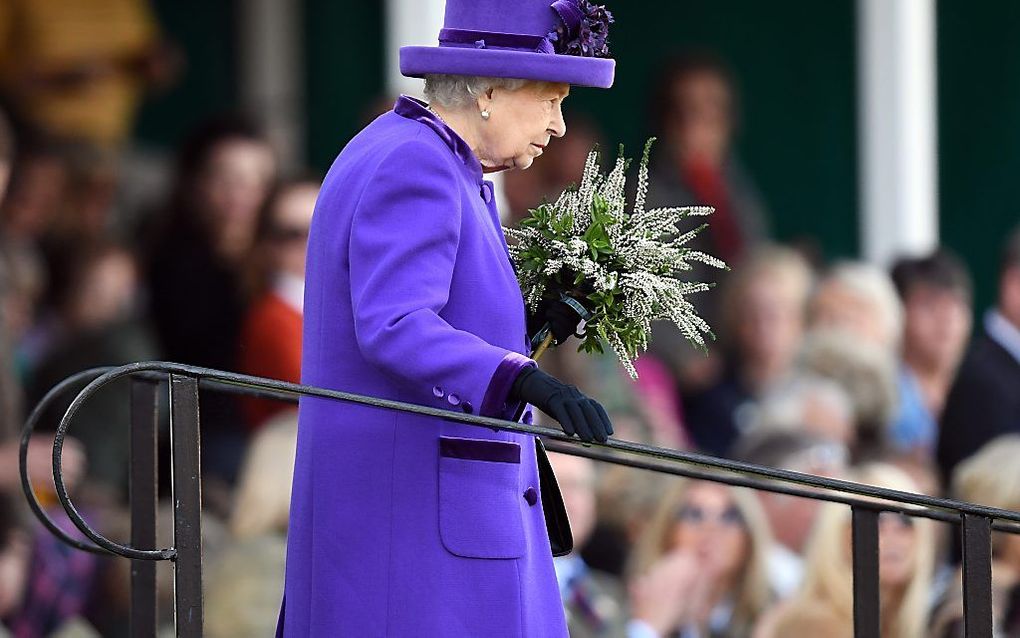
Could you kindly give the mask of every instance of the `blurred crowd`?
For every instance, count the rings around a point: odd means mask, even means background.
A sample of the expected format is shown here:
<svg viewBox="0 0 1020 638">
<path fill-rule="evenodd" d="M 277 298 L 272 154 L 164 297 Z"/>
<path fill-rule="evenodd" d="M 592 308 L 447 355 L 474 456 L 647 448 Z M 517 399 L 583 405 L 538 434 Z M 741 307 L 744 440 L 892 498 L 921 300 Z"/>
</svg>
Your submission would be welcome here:
<svg viewBox="0 0 1020 638">
<path fill-rule="evenodd" d="M 28 514 L 18 480 L 18 434 L 30 408 L 66 376 L 91 367 L 157 359 L 299 381 L 304 251 L 320 178 L 302 170 L 284 170 L 258 123 L 241 114 L 222 114 L 197 124 L 143 192 L 148 174 L 124 153 L 135 107 L 144 93 L 172 80 L 177 58 L 145 13 L 122 1 L 84 44 L 72 41 L 42 8 L 60 4 L 24 2 L 23 28 L 47 34 L 0 65 L 4 109 L 0 132 L 0 636 L 127 636 L 129 563 L 70 550 L 55 539 Z M 727 66 L 708 54 L 691 54 L 665 62 L 649 97 L 648 126 L 658 138 L 649 187 L 649 205 L 708 204 L 716 209 L 697 246 L 728 261 L 730 272 L 693 270 L 691 278 L 720 284 L 694 301 L 718 335 L 707 354 L 693 348 L 669 325 L 655 326 L 651 350 L 637 362 L 640 379 L 633 384 L 612 357 L 588 358 L 566 344 L 547 353 L 541 365 L 601 401 L 613 417 L 617 438 L 1020 510 L 1020 233 L 1002 239 L 996 303 L 975 309 L 967 266 L 947 250 L 901 257 L 888 269 L 855 260 L 828 261 L 820 254 L 774 241 L 768 221 L 783 212 L 769 209 L 733 150 L 742 108 Z M 656 638 L 851 636 L 850 509 L 819 501 L 667 476 L 572 456 L 552 455 L 578 550 L 554 561 L 573 637 Z M 204 392 L 201 397 L 205 572 L 205 632 L 212 637 L 271 635 L 281 594 L 296 421 L 293 405 Z M 883 513 L 879 521 L 883 637 L 962 636 L 962 594 L 956 544 L 950 530 L 925 519 Z M 85 517 L 112 539 L 128 539 L 129 387 L 115 383 L 91 400 L 74 422 L 62 456 L 65 480 Z M 528 171 L 505 174 L 507 223 L 576 180 L 591 146 L 602 141 L 597 124 L 568 114 L 569 134 Z M 1020 537 L 1004 535 L 993 546 L 996 626 L 1001 635 L 1020 635 Z M 69 401 L 57 400 L 29 446 L 27 469 L 38 498 L 57 516 L 50 465 L 52 433 Z M 170 545 L 167 458 L 161 458 L 160 546 Z M 172 628 L 171 572 L 161 564 L 160 617 L 165 632 Z M 164 405 L 160 436 L 168 437 Z"/>
</svg>

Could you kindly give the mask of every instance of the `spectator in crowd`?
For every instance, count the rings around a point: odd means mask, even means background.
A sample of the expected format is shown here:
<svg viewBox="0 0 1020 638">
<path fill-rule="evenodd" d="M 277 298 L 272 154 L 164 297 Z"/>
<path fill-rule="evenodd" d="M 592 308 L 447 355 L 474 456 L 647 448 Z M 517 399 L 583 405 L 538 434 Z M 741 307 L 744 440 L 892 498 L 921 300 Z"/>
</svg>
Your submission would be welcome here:
<svg viewBox="0 0 1020 638">
<path fill-rule="evenodd" d="M 896 407 L 895 362 L 890 352 L 860 340 L 842 330 L 818 329 L 808 333 L 799 355 L 798 366 L 802 374 L 834 381 L 850 398 L 854 420 L 853 427 L 851 454 L 856 460 L 883 458 L 888 452 L 888 429 Z"/>
<path fill-rule="evenodd" d="M 161 42 L 154 16 L 147 0 L 92 0 L 85 4 L 74 0 L 41 1 L 31 0 L 8 0 L 0 14 L 0 86 L 10 98 L 20 116 L 48 134 L 97 146 L 113 147 L 121 144 L 132 131 L 135 112 L 147 86 L 167 83 L 173 75 L 174 57 Z"/>
<path fill-rule="evenodd" d="M 9 631 L 14 638 L 52 636 L 65 631 L 72 635 L 90 637 L 96 635 L 84 619 L 96 579 L 97 556 L 66 546 L 42 526 L 30 526 L 20 505 L 16 503 L 14 494 L 0 491 L 0 632 Z"/>
<path fill-rule="evenodd" d="M 821 278 L 809 304 L 810 327 L 839 330 L 863 344 L 869 344 L 887 352 L 894 352 L 900 342 L 903 323 L 903 310 L 891 280 L 883 271 L 872 265 L 862 262 L 845 261 L 836 264 Z"/>
<path fill-rule="evenodd" d="M 623 579 L 633 546 L 638 542 L 659 507 L 663 495 L 671 485 L 669 476 L 640 470 L 623 465 L 609 464 L 599 464 L 597 507 L 599 514 L 595 527 L 586 546 L 580 549 L 585 560 L 591 567 Z M 626 436 L 628 432 L 636 432 L 640 427 L 640 421 L 632 415 L 616 412 L 612 414 L 615 431 L 621 440 L 642 440 Z"/>
<path fill-rule="evenodd" d="M 164 357 L 172 361 L 218 369 L 237 370 L 237 345 L 246 306 L 243 280 L 247 258 L 253 248 L 259 211 L 274 179 L 275 161 L 269 145 L 259 128 L 242 118 L 227 116 L 211 119 L 196 130 L 183 147 L 178 160 L 176 184 L 166 219 L 167 228 L 161 228 L 151 253 L 148 275 L 151 314 Z M 207 476 L 216 476 L 232 484 L 239 464 L 244 438 L 241 413 L 233 397 L 211 393 L 203 399 L 203 458 Z"/>
<path fill-rule="evenodd" d="M 631 567 L 630 592 L 632 619 L 628 634 L 630 638 L 689 636 L 740 638 L 750 635 L 753 624 L 771 601 L 766 564 L 770 543 L 768 524 L 756 498 L 749 490 L 709 482 L 679 479 L 661 496 L 661 503 L 634 550 Z"/>
<path fill-rule="evenodd" d="M 896 408 L 896 355 L 901 338 L 903 319 L 901 305 L 891 280 L 881 269 L 866 263 L 845 261 L 834 265 L 822 277 L 808 305 L 809 329 L 801 352 L 800 367 L 803 371 L 831 379 L 840 384 L 852 399 L 855 418 L 855 443 L 852 450 L 855 460 L 883 458 L 889 452 L 889 430 Z"/>
<path fill-rule="evenodd" d="M 696 446 L 703 451 L 718 456 L 725 455 L 743 430 L 749 428 L 755 402 L 774 385 L 790 373 L 803 337 L 805 306 L 811 286 L 811 272 L 800 255 L 788 249 L 775 247 L 761 250 L 750 256 L 726 282 L 722 298 L 722 315 L 719 328 L 726 352 L 727 364 L 723 378 L 707 391 L 683 396 L 685 424 Z"/>
<path fill-rule="evenodd" d="M 587 458 L 563 454 L 550 453 L 549 458 L 555 472 L 567 512 L 576 550 L 567 556 L 554 558 L 554 565 L 564 604 L 570 638 L 616 637 L 624 634 L 627 620 L 623 587 L 615 577 L 589 567 L 579 553 L 589 540 L 597 519 L 595 463 Z"/>
<path fill-rule="evenodd" d="M 691 245 L 723 259 L 736 270 L 745 256 L 766 237 L 766 215 L 761 196 L 734 153 L 734 142 L 738 121 L 737 89 L 730 69 L 718 57 L 705 53 L 689 53 L 664 62 L 649 98 L 649 114 L 653 133 L 660 141 L 651 159 L 647 206 L 706 205 L 716 207 L 710 224 Z M 651 344 L 652 351 L 672 369 L 684 389 L 702 387 L 713 380 L 718 371 L 697 351 L 689 346 L 679 331 L 664 323 L 655 325 L 655 336 Z M 716 324 L 718 311 L 716 295 L 704 294 L 694 298 L 695 305 L 712 326 Z M 723 281 L 725 273 L 696 264 L 688 276 L 695 281 Z M 685 231 L 692 229 L 693 225 L 679 229 Z"/>
<path fill-rule="evenodd" d="M 733 144 L 738 122 L 737 92 L 733 75 L 725 63 L 715 56 L 705 53 L 690 53 L 668 61 L 661 67 L 650 102 L 650 115 L 654 133 L 663 144 L 656 152 L 649 184 L 648 206 L 701 204 L 712 206 L 717 210 L 703 238 L 710 252 L 731 264 L 736 264 L 765 236 L 766 216 L 760 195 L 734 155 Z"/>
<path fill-rule="evenodd" d="M 853 622 L 850 536 L 850 508 L 839 503 L 826 503 L 821 508 L 807 548 L 804 582 L 796 596 L 763 617 L 755 633 L 757 638 L 850 638 L 853 634 Z M 879 570 L 881 634 L 884 638 L 920 638 L 925 635 L 935 552 L 934 530 L 930 520 L 883 511 L 879 520 Z M 918 487 L 907 474 L 890 465 L 875 464 L 862 467 L 850 479 L 858 482 L 901 491 L 916 492 Z"/>
<path fill-rule="evenodd" d="M 976 453 L 957 466 L 952 477 L 952 497 L 964 501 L 1014 511 L 1020 511 L 1020 464 L 1016 463 L 1020 455 L 1020 432 L 1000 436 L 986 444 Z M 993 635 L 998 636 L 1015 636 L 1020 630 L 1020 597 L 1020 535 L 1004 532 L 994 532 L 992 543 L 992 573 Z M 932 627 L 929 635 L 935 638 L 956 638 L 964 635 L 963 616 L 962 566 L 955 571 L 949 588 L 942 594 L 933 614 Z"/>
<path fill-rule="evenodd" d="M 319 189 L 319 181 L 304 179 L 282 182 L 267 199 L 260 217 L 255 254 L 255 297 L 243 323 L 240 340 L 240 369 L 247 374 L 300 383 L 301 362 L 302 317 L 305 259 L 308 234 Z M 244 403 L 249 427 L 256 427 L 288 405 L 284 403 L 253 399 Z"/>
<path fill-rule="evenodd" d="M 48 243 L 50 226 L 63 205 L 62 199 L 67 179 L 67 168 L 61 153 L 51 142 L 30 134 L 23 134 L 19 137 L 6 197 L 0 200 L 0 248 L 7 287 L 5 294 L 5 310 L 10 349 L 19 380 L 24 381 L 38 362 L 42 352 L 52 345 L 51 326 L 47 318 L 37 316 L 37 309 L 44 301 L 49 288 L 46 248 L 52 253 L 60 254 L 59 250 Z"/>
<path fill-rule="evenodd" d="M 6 193 L 9 180 L 12 170 L 14 154 L 15 154 L 16 142 L 13 129 L 7 115 L 2 111 L 0 111 L 0 202 L 2 202 Z"/>
<path fill-rule="evenodd" d="M 891 441 L 898 450 L 927 459 L 933 455 L 937 432 L 937 423 L 971 331 L 971 283 L 965 267 L 955 256 L 943 250 L 938 250 L 924 257 L 900 259 L 890 272 L 904 307 L 904 327 L 898 383 L 898 410 L 891 429 Z"/>
<path fill-rule="evenodd" d="M 767 566 L 771 588 L 781 600 L 791 597 L 801 585 L 803 576 L 803 554 L 821 502 L 812 499 L 759 490 L 756 494 L 760 500 L 775 541 L 769 549 Z M 847 469 L 848 451 L 842 444 L 801 431 L 765 428 L 755 430 L 743 436 L 735 448 L 735 457 L 743 461 L 763 466 L 827 477 L 842 477 Z"/>
<path fill-rule="evenodd" d="M 16 332 L 24 332 L 27 321 L 23 319 L 17 296 L 11 294 L 13 283 L 6 257 L 6 249 L 0 249 L 0 442 L 4 441 L 16 434 L 21 408 L 21 394 L 17 379 L 16 365 L 13 353 Z M 0 110 L 0 221 L 3 213 L 9 179 L 12 169 L 15 152 L 15 140 L 13 130 L 5 113 Z M 16 331 L 11 324 L 21 324 Z M 0 230 L 0 243 L 4 240 Z"/>
<path fill-rule="evenodd" d="M 946 402 L 937 447 L 938 464 L 944 478 L 950 476 L 958 463 L 972 454 L 987 442 L 1001 434 L 1020 432 L 1020 306 L 1020 228 L 1008 238 L 1002 258 L 998 286 L 997 306 L 986 313 L 980 335 L 975 338 L 959 370 Z"/>
<path fill-rule="evenodd" d="M 155 344 L 146 322 L 140 317 L 138 267 L 133 255 L 121 246 L 105 242 L 90 246 L 72 247 L 54 278 L 56 308 L 53 346 L 43 357 L 32 378 L 28 393 L 31 405 L 35 405 L 51 388 L 75 373 L 94 367 L 125 364 L 157 358 Z M 88 477 L 95 488 L 101 485 L 105 493 L 118 500 L 125 499 L 130 451 L 130 380 L 115 381 L 89 400 L 75 417 L 73 433 L 84 445 L 89 464 Z M 86 385 L 82 382 L 57 401 L 39 424 L 40 428 L 54 429 L 76 392 Z"/>
<path fill-rule="evenodd" d="M 287 526 L 290 501 L 290 479 L 293 472 L 297 432 L 296 410 L 275 414 L 259 431 L 247 452 L 239 478 L 233 512 L 229 524 L 231 538 L 209 562 L 206 584 L 206 614 L 205 635 L 214 638 L 233 638 L 239 636 L 269 636 L 275 633 L 279 602 L 283 592 Z"/>
<path fill-rule="evenodd" d="M 853 403 L 849 394 L 840 384 L 831 379 L 803 372 L 799 372 L 772 388 L 760 401 L 752 419 L 753 426 L 741 437 L 778 432 L 801 433 L 832 442 L 838 443 L 849 448 L 855 444 L 855 426 L 856 420 Z"/>
<path fill-rule="evenodd" d="M 25 264 L 16 257 L 23 252 L 9 253 L 5 240 L 7 227 L 0 229 L 0 306 L 0 494 L 17 492 L 20 486 L 19 465 L 19 435 L 22 424 L 23 403 L 20 368 L 15 357 L 15 345 L 29 329 L 33 314 L 32 309 L 36 300 L 42 293 L 38 271 L 31 268 L 21 268 Z M 51 462 L 52 439 L 37 435 L 29 441 L 26 468 L 30 481 L 40 496 L 53 495 Z M 6 201 L 8 177 L 12 172 L 15 153 L 14 133 L 6 116 L 0 111 L 0 204 Z M 69 487 L 75 486 L 85 470 L 85 456 L 81 444 L 69 436 L 65 442 L 63 465 L 65 481 Z"/>
</svg>

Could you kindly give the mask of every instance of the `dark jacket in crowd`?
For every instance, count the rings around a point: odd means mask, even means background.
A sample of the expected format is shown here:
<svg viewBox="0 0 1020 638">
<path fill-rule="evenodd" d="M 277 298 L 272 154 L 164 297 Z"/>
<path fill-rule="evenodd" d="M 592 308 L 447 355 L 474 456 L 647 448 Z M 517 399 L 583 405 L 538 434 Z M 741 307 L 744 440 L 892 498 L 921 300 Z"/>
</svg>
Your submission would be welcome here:
<svg viewBox="0 0 1020 638">
<path fill-rule="evenodd" d="M 989 441 L 1003 434 L 1020 433 L 1020 362 L 1008 351 L 986 332 L 982 332 L 972 345 L 960 368 L 947 400 L 942 419 L 937 451 L 937 460 L 943 480 L 948 481 L 955 467 Z"/>
</svg>

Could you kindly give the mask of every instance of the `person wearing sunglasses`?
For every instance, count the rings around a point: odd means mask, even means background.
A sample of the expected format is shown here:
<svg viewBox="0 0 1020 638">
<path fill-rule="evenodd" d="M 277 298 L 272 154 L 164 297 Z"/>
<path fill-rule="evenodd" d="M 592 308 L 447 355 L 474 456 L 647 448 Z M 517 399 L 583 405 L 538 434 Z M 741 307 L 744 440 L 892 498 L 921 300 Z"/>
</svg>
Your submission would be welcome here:
<svg viewBox="0 0 1020 638">
<path fill-rule="evenodd" d="M 851 638 L 853 634 L 853 609 L 851 553 L 851 511 L 846 505 L 829 502 L 820 509 L 807 549 L 804 582 L 799 592 L 790 601 L 781 604 L 763 618 L 754 638 Z M 926 635 L 935 553 L 934 526 L 930 520 L 887 511 L 879 516 L 879 571 L 881 634 L 884 638 L 920 638 Z M 874 463 L 859 468 L 848 477 L 855 482 L 908 492 L 918 492 L 917 483 L 902 470 L 888 464 Z"/>
<path fill-rule="evenodd" d="M 750 491 L 710 482 L 679 479 L 664 496 L 658 509 L 636 544 L 628 569 L 631 612 L 627 638 L 738 638 L 749 636 L 755 621 L 771 602 L 765 559 L 771 542 L 766 519 L 758 501 Z"/>
<path fill-rule="evenodd" d="M 302 178 L 281 182 L 271 192 L 261 211 L 257 228 L 256 245 L 251 258 L 249 285 L 253 290 L 254 300 L 247 312 L 241 334 L 239 353 L 241 370 L 247 374 L 292 382 L 300 382 L 304 279 L 307 241 L 314 208 L 320 185 L 318 179 Z M 243 404 L 247 425 L 252 429 L 258 428 L 270 418 L 290 406 L 282 402 L 249 398 Z"/>
</svg>

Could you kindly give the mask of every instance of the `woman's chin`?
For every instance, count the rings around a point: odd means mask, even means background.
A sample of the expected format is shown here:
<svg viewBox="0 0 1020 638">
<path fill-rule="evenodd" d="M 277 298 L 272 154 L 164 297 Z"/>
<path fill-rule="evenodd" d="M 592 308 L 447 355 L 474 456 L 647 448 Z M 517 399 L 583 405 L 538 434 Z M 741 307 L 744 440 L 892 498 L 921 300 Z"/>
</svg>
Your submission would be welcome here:
<svg viewBox="0 0 1020 638">
<path fill-rule="evenodd" d="M 529 168 L 534 161 L 535 157 L 528 155 L 523 155 L 513 159 L 510 168 L 516 168 L 520 170 L 525 170 Z"/>
</svg>

